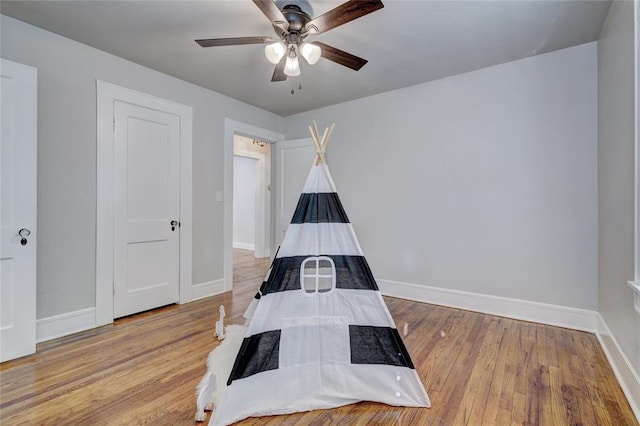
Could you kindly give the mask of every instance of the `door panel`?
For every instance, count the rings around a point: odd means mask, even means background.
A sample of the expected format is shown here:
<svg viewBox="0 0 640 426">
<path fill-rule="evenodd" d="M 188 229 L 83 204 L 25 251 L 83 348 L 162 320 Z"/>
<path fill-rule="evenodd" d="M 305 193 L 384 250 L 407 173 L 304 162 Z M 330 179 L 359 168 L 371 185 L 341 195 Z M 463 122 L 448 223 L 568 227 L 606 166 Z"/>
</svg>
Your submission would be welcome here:
<svg viewBox="0 0 640 426">
<path fill-rule="evenodd" d="M 174 303 L 179 302 L 179 244 L 180 226 L 171 226 L 171 221 L 179 222 L 180 124 L 178 116 L 132 104 L 116 101 L 114 109 L 116 127 L 114 153 L 114 291 L 114 314 L 115 318 Z"/>
<path fill-rule="evenodd" d="M 275 193 L 276 203 L 276 233 L 275 250 L 281 243 L 287 228 L 291 220 L 306 179 L 316 154 L 316 150 L 312 138 L 275 142 L 276 162 L 276 189 Z"/>
<path fill-rule="evenodd" d="M 1 197 L 0 220 L 0 362 L 35 353 L 36 329 L 36 216 L 37 86 L 37 69 L 2 59 L 1 64 L 1 137 L 0 160 L 1 174 L 0 187 Z M 24 238 L 18 234 L 22 228 L 29 231 L 23 231 Z"/>
</svg>

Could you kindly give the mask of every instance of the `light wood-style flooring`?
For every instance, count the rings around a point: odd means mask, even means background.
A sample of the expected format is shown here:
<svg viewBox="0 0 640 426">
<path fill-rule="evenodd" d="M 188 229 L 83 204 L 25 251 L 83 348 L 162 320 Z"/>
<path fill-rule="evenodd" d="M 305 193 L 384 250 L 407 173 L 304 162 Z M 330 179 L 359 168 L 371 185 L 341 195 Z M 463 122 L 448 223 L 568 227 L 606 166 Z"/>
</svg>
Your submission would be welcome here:
<svg viewBox="0 0 640 426">
<path fill-rule="evenodd" d="M 244 420 L 241 425 L 628 425 L 638 425 L 597 340 L 592 334 L 444 307 L 391 298 L 385 299 L 400 331 L 407 324 L 408 332 L 404 340 L 432 402 L 431 409 L 401 408 L 365 402 L 334 409 Z M 195 388 L 204 373 L 207 354 L 218 345 L 213 332 L 220 303 L 225 305 L 228 323 L 243 323 L 242 313 L 257 290 L 268 268 L 268 261 L 254 259 L 251 252 L 235 250 L 234 292 L 183 305 L 167 307 L 118 320 L 113 324 L 40 344 L 36 354 L 0 365 L 0 422 L 2 426 L 25 425 L 195 425 Z"/>
</svg>

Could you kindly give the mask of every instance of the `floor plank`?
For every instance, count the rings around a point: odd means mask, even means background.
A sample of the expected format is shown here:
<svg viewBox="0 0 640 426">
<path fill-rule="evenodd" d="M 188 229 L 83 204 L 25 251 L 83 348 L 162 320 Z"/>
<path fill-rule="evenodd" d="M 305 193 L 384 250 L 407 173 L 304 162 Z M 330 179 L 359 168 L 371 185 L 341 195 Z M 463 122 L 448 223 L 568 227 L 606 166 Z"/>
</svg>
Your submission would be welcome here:
<svg viewBox="0 0 640 426">
<path fill-rule="evenodd" d="M 404 408 L 366 402 L 333 409 L 245 420 L 242 425 L 505 425 L 638 425 L 597 340 L 592 334 L 444 307 L 384 297 L 394 318 L 403 338 L 432 402 L 431 409 Z M 184 305 L 174 305 L 118 320 L 113 324 L 40 344 L 35 355 L 0 364 L 0 424 L 5 425 L 193 425 L 195 412 L 195 387 L 204 373 L 207 354 L 219 344 L 213 333 L 219 305 L 225 304 L 228 324 L 243 323 L 242 314 L 259 286 L 269 266 L 268 260 L 256 260 L 250 251 L 234 250 L 234 291 Z"/>
</svg>

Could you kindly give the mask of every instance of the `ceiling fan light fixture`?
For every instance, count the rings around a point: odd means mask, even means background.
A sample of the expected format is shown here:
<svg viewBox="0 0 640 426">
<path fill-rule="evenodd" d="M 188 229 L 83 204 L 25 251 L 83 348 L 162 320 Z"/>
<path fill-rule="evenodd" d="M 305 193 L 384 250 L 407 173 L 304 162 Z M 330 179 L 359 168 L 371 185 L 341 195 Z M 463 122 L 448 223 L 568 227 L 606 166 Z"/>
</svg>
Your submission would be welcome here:
<svg viewBox="0 0 640 426">
<path fill-rule="evenodd" d="M 288 56 L 286 60 L 284 71 L 284 73 L 288 76 L 296 76 L 300 75 L 300 70 L 299 61 L 297 56 Z"/>
<path fill-rule="evenodd" d="M 275 66 L 270 82 L 286 81 L 288 76 L 299 76 L 301 72 L 300 67 L 300 56 L 310 65 L 315 65 L 321 57 L 340 65 L 358 71 L 366 64 L 367 60 L 318 41 L 311 43 L 305 43 L 305 39 L 311 34 L 318 34 L 326 32 L 369 14 L 384 7 L 382 0 L 349 0 L 317 17 L 313 18 L 298 5 L 288 3 L 283 0 L 252 0 L 270 22 L 278 38 L 263 36 L 213 38 L 194 40 L 202 47 L 206 47 L 261 44 L 264 48 L 266 58 Z"/>
<path fill-rule="evenodd" d="M 301 54 L 305 59 L 309 65 L 313 65 L 317 63 L 321 56 L 321 49 L 319 46 L 306 42 L 301 45 L 299 50 Z"/>
<path fill-rule="evenodd" d="M 268 60 L 273 64 L 278 64 L 287 51 L 287 47 L 284 43 L 279 41 L 274 43 L 268 44 L 265 47 L 265 55 Z"/>
</svg>

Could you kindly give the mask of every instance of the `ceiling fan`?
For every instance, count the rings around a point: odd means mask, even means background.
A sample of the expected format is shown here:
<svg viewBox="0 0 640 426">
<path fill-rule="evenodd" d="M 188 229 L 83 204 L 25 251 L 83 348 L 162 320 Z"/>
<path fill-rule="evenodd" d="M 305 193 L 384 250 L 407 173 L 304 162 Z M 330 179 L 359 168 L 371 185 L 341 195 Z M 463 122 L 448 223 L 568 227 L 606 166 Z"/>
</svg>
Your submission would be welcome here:
<svg viewBox="0 0 640 426">
<path fill-rule="evenodd" d="M 195 40 L 201 47 L 225 46 L 251 44 L 265 44 L 265 54 L 268 60 L 276 66 L 271 81 L 284 81 L 289 76 L 296 76 L 300 74 L 299 56 L 301 56 L 311 65 L 315 64 L 321 57 L 357 71 L 363 67 L 368 61 L 327 44 L 316 41 L 312 42 L 305 41 L 308 36 L 325 32 L 354 20 L 384 7 L 383 3 L 379 0 L 350 0 L 317 17 L 312 18 L 297 5 L 292 4 L 286 5 L 280 10 L 273 0 L 252 0 L 256 5 L 270 21 L 279 39 L 266 36 L 203 39 Z"/>
</svg>

